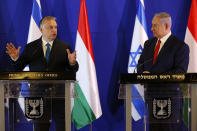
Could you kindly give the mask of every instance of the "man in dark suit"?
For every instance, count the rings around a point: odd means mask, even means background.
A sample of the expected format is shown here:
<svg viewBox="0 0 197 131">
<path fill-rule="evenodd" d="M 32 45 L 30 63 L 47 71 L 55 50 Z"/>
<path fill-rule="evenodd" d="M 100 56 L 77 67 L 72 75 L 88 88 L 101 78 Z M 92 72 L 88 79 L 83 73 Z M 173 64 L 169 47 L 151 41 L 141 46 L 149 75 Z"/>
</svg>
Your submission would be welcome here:
<svg viewBox="0 0 197 131">
<path fill-rule="evenodd" d="M 171 21 L 171 17 L 168 13 L 162 12 L 155 15 L 152 21 L 152 27 L 151 29 L 153 33 L 154 37 L 150 39 L 145 42 L 143 51 L 139 59 L 137 69 L 137 73 L 186 73 L 187 71 L 189 60 L 189 47 L 185 43 L 174 36 L 171 32 L 171 27 L 172 23 Z M 165 131 L 169 130 L 178 131 L 180 130 L 181 113 L 181 99 L 176 100 L 181 96 L 181 90 L 179 84 L 168 84 L 160 83 L 158 84 L 149 84 L 145 85 L 145 93 L 146 101 L 149 111 L 149 125 L 150 131 L 160 131 L 165 130 Z M 162 105 L 162 111 L 160 110 Z"/>
<path fill-rule="evenodd" d="M 78 64 L 76 60 L 76 52 L 71 53 L 71 46 L 66 43 L 61 41 L 56 38 L 57 34 L 57 27 L 56 18 L 51 16 L 48 16 L 43 18 L 40 22 L 40 30 L 42 34 L 42 37 L 26 45 L 23 52 L 22 53 L 20 57 L 19 54 L 21 47 L 19 47 L 16 49 L 12 43 L 7 43 L 6 50 L 7 54 L 10 56 L 13 61 L 14 66 L 17 71 L 21 71 L 26 67 L 24 66 L 29 65 L 30 72 L 31 71 L 51 71 L 76 72 L 78 69 Z M 45 102 L 46 109 L 45 113 L 43 117 L 39 119 L 34 121 L 34 129 L 37 131 L 49 131 L 51 120 L 50 122 L 51 117 L 53 118 L 56 124 L 56 130 L 60 131 L 64 131 L 65 129 L 65 125 L 64 104 L 64 99 L 55 99 L 49 100 L 48 98 Z M 38 88 L 42 88 L 46 89 L 47 85 L 42 85 L 45 87 L 36 87 Z M 50 114 L 51 110 L 52 112 L 52 117 Z"/>
</svg>

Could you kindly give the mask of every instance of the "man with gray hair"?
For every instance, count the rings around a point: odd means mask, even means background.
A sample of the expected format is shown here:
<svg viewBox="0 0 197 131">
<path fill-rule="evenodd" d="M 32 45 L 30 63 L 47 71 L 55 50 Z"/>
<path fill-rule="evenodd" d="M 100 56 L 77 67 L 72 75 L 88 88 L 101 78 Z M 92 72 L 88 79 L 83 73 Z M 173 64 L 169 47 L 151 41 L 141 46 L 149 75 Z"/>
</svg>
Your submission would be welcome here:
<svg viewBox="0 0 197 131">
<path fill-rule="evenodd" d="M 189 48 L 184 42 L 180 40 L 171 33 L 171 27 L 172 23 L 171 20 L 171 16 L 167 13 L 163 12 L 161 13 L 155 14 L 155 15 L 152 21 L 152 27 L 151 29 L 153 33 L 154 37 L 145 42 L 144 47 L 144 49 L 140 58 L 138 62 L 138 68 L 137 66 L 138 73 L 182 73 L 187 72 L 188 65 L 189 59 Z M 145 61 L 150 60 L 147 62 Z"/>
<path fill-rule="evenodd" d="M 172 23 L 171 17 L 168 13 L 162 12 L 155 15 L 152 20 L 152 27 L 151 29 L 153 33 L 154 37 L 146 41 L 144 45 L 144 48 L 138 62 L 137 71 L 139 73 L 186 73 L 188 68 L 189 60 L 189 48 L 187 44 L 180 40 L 171 33 L 171 29 Z M 181 131 L 181 127 L 180 127 L 182 119 L 182 100 L 180 99 L 181 95 L 181 88 L 179 84 L 169 84 L 165 83 L 151 84 L 150 83 L 145 85 L 145 97 L 148 109 L 149 115 L 149 125 L 150 131 Z"/>
<path fill-rule="evenodd" d="M 76 60 L 76 52 L 71 53 L 71 49 L 70 45 L 56 38 L 57 34 L 57 27 L 56 18 L 51 16 L 45 16 L 40 22 L 40 30 L 42 34 L 42 37 L 26 45 L 21 55 L 19 57 L 19 54 L 21 47 L 15 48 L 15 46 L 11 43 L 7 43 L 6 50 L 7 48 L 6 53 L 10 56 L 13 61 L 13 65 L 14 65 L 16 71 L 22 71 L 28 64 L 29 66 L 30 71 L 44 71 L 67 72 L 71 72 L 76 73 L 78 69 L 78 64 Z M 37 131 L 49 131 L 50 126 L 51 122 L 51 118 L 55 121 L 56 125 L 56 131 L 64 131 L 65 129 L 65 102 L 63 98 L 54 99 L 46 98 L 45 101 L 44 115 L 40 118 L 34 120 L 34 130 Z M 39 84 L 39 86 L 35 86 L 31 89 L 43 89 L 48 89 L 48 87 L 52 85 L 49 84 Z M 58 85 L 54 85 L 59 89 L 58 91 L 56 87 L 56 92 L 64 92 L 64 83 L 63 86 L 60 84 L 61 85 L 56 84 Z"/>
</svg>

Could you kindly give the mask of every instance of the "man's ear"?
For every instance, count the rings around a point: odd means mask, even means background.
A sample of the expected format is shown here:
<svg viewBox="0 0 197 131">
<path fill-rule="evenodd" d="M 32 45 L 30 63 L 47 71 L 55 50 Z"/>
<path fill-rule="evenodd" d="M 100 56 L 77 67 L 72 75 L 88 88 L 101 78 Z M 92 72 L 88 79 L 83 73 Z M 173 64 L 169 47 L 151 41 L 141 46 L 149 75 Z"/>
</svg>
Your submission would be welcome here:
<svg viewBox="0 0 197 131">
<path fill-rule="evenodd" d="M 40 32 L 42 32 L 42 28 L 40 26 Z"/>
<path fill-rule="evenodd" d="M 170 27 L 170 25 L 166 23 L 165 25 L 165 29 L 168 30 Z"/>
</svg>

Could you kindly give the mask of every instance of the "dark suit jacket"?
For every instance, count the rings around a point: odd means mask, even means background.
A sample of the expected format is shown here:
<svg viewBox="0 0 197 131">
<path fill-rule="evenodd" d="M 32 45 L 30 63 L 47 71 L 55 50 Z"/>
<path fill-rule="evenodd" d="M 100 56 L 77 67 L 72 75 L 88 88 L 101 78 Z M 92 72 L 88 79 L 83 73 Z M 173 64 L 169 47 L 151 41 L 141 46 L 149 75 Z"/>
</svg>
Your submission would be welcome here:
<svg viewBox="0 0 197 131">
<path fill-rule="evenodd" d="M 72 71 L 76 72 L 78 69 L 78 63 L 77 63 L 73 66 L 72 66 L 69 64 L 68 55 L 66 51 L 66 49 L 69 49 L 71 52 L 71 48 L 68 44 L 57 39 L 54 40 L 52 48 L 50 54 L 48 64 L 44 56 L 42 45 L 42 39 L 40 38 L 30 43 L 25 46 L 24 50 L 21 55 L 15 63 L 14 61 L 14 67 L 15 67 L 17 71 L 22 71 L 26 65 L 29 65 L 30 71 L 68 71 L 66 72 Z"/>
<path fill-rule="evenodd" d="M 180 123 L 181 122 L 177 123 L 177 120 L 181 120 L 182 116 L 182 99 L 180 99 L 182 95 L 179 83 L 172 83 L 174 84 L 166 83 L 147 83 L 144 85 L 145 91 L 145 99 L 148 106 L 149 116 L 149 130 L 153 131 L 164 130 L 180 130 Z M 145 42 L 143 51 L 138 62 L 138 66 L 137 69 L 138 73 L 143 73 L 143 71 L 148 71 L 152 73 L 183 73 L 187 72 L 187 70 L 189 62 L 189 47 L 182 41 L 176 38 L 175 36 L 171 35 L 164 44 L 158 55 L 154 65 L 153 66 L 153 61 L 154 51 L 157 40 L 157 38 L 153 38 Z M 170 111 L 172 112 L 169 118 L 159 120 L 153 117 L 153 100 L 156 99 L 167 99 L 170 98 L 172 103 L 171 106 Z"/>
<path fill-rule="evenodd" d="M 187 72 L 187 70 L 189 62 L 189 47 L 182 41 L 175 37 L 176 36 L 171 35 L 167 40 L 160 51 L 158 55 L 154 65 L 153 66 L 153 61 L 154 51 L 157 40 L 157 38 L 153 38 L 145 42 L 143 51 L 138 62 L 137 72 L 140 73 L 141 73 L 144 71 L 148 71 L 152 73 L 183 73 Z"/>
</svg>

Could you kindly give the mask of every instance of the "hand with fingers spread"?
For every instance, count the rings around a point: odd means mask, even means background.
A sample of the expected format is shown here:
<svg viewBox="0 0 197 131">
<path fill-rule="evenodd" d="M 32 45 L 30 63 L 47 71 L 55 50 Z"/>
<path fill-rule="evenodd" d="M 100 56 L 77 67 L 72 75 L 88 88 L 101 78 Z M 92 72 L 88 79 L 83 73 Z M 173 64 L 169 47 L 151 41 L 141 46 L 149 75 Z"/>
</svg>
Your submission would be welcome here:
<svg viewBox="0 0 197 131">
<path fill-rule="evenodd" d="M 68 58 L 70 65 L 75 65 L 76 63 L 76 52 L 75 50 L 72 54 L 69 49 L 66 49 L 68 56 Z"/>
<path fill-rule="evenodd" d="M 76 73 L 78 71 L 79 65 L 76 59 L 76 52 L 71 52 L 71 46 L 67 43 L 56 38 L 57 34 L 57 25 L 56 18 L 52 16 L 46 16 L 41 19 L 40 24 L 40 31 L 42 35 L 41 37 L 25 45 L 23 52 L 19 55 L 21 47 L 16 47 L 11 42 L 7 43 L 6 48 L 6 53 L 11 57 L 12 61 L 10 62 L 10 66 L 12 66 L 14 71 L 23 71 L 28 64 L 30 72 L 38 71 L 45 72 L 62 72 L 66 76 L 68 75 L 68 79 L 73 79 L 73 77 Z M 37 122 L 37 120 L 34 121 L 34 128 L 40 131 L 47 130 L 49 131 L 51 123 L 49 116 L 54 116 L 54 120 L 59 122 L 54 123 L 58 131 L 65 128 L 65 121 L 67 121 L 63 116 L 65 116 L 65 110 L 62 109 L 62 107 L 65 103 L 65 99 L 61 98 L 58 100 L 54 98 L 49 99 L 44 97 L 43 100 L 50 104 L 44 104 L 46 110 L 45 112 L 47 117 L 42 120 L 44 122 Z M 59 93 L 63 95 L 65 94 L 65 84 L 57 83 L 51 84 L 46 82 L 41 84 L 28 84 L 32 88 L 29 93 L 34 94 L 37 92 L 44 91 L 42 94 L 45 96 L 50 94 L 50 92 L 45 92 L 45 88 L 51 88 L 52 85 L 54 90 L 57 94 Z M 38 118 L 42 117 L 42 113 L 37 115 Z M 59 111 L 55 111 L 51 112 L 51 109 L 57 110 Z M 28 114 L 29 117 L 32 117 L 32 114 Z M 49 62 L 47 59 L 48 55 L 49 57 Z M 74 75 L 69 75 L 70 73 Z"/>
<path fill-rule="evenodd" d="M 7 43 L 6 48 L 6 53 L 13 59 L 17 59 L 19 57 L 19 53 L 20 53 L 21 46 L 20 46 L 16 49 L 14 45 L 12 44 L 14 43 Z"/>
</svg>

